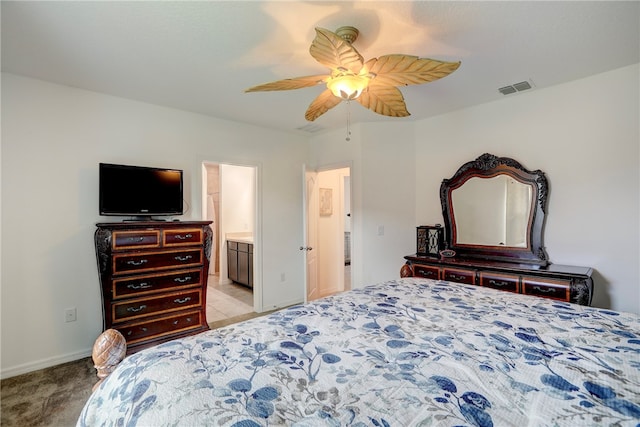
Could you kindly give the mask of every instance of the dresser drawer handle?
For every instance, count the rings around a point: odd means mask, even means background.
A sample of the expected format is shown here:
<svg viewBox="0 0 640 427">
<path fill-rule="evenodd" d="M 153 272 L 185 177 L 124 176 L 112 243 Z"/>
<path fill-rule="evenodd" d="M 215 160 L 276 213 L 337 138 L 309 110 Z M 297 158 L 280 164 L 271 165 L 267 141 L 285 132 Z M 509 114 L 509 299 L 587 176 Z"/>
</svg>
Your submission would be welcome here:
<svg viewBox="0 0 640 427">
<path fill-rule="evenodd" d="M 534 286 L 533 289 L 539 292 L 544 293 L 555 293 L 556 290 L 553 288 L 542 288 L 538 286 Z"/>
<path fill-rule="evenodd" d="M 191 297 L 186 297 L 181 299 L 179 298 L 174 300 L 174 303 L 182 304 L 187 302 L 191 300 Z"/>
<path fill-rule="evenodd" d="M 189 255 L 185 255 L 187 256 L 178 256 L 174 257 L 175 260 L 180 261 L 185 261 L 189 260 L 193 258 L 193 256 Z"/>
<path fill-rule="evenodd" d="M 180 283 L 184 283 L 189 281 L 193 278 L 190 276 L 186 276 L 184 277 L 180 277 L 174 278 L 174 282 Z"/>
<path fill-rule="evenodd" d="M 450 274 L 449 277 L 454 280 L 464 280 L 467 278 L 464 276 L 458 276 L 454 274 Z"/>
<path fill-rule="evenodd" d="M 148 260 L 144 259 L 136 261 L 137 260 L 131 260 L 127 261 L 127 265 L 140 266 L 148 262 Z"/>
<path fill-rule="evenodd" d="M 175 238 L 179 240 L 185 240 L 193 237 L 193 235 L 189 233 L 190 234 L 182 235 L 175 235 Z"/>
<path fill-rule="evenodd" d="M 129 241 L 134 242 L 140 242 L 144 241 L 144 237 L 129 237 Z"/>
<path fill-rule="evenodd" d="M 145 327 L 141 327 L 141 331 L 146 332 L 149 330 Z"/>
<path fill-rule="evenodd" d="M 501 281 L 489 280 L 489 284 L 490 284 L 501 287 L 506 286 L 507 286 L 511 283 L 505 281 Z"/>
<path fill-rule="evenodd" d="M 127 287 L 127 288 L 136 290 L 141 289 L 146 289 L 152 287 L 152 285 L 147 282 L 141 282 L 143 283 L 135 284 L 129 284 Z"/>
<path fill-rule="evenodd" d="M 178 325 L 179 321 L 180 320 L 175 320 L 173 323 L 173 325 Z"/>
<path fill-rule="evenodd" d="M 147 306 L 145 305 L 141 305 L 137 308 L 133 307 L 128 307 L 127 310 L 129 312 L 138 312 L 143 310 L 147 308 Z"/>
</svg>

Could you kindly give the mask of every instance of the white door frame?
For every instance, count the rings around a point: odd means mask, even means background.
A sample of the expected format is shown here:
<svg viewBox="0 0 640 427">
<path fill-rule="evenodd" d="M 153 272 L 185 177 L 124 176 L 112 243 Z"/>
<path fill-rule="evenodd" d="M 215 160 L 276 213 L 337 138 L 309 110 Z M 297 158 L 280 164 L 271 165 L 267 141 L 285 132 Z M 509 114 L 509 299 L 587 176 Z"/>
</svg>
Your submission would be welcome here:
<svg viewBox="0 0 640 427">
<path fill-rule="evenodd" d="M 303 164 L 303 183 L 304 187 L 303 202 L 303 208 L 304 216 L 303 220 L 304 240 L 303 247 L 308 247 L 307 228 L 307 223 L 310 220 L 306 212 L 307 206 L 307 190 L 306 175 L 308 171 L 313 171 L 319 173 L 340 169 L 349 169 L 349 175 L 351 178 L 353 171 L 353 167 L 352 162 L 342 162 L 318 167 L 314 170 L 309 168 Z M 338 187 L 338 200 L 339 202 L 337 207 L 340 211 L 340 227 L 344 235 L 344 208 L 343 185 L 342 181 Z M 305 277 L 304 290 L 305 302 L 307 302 L 309 286 L 307 272 L 307 257 L 304 257 L 304 279 Z M 350 179 L 350 198 L 351 212 L 353 212 L 353 179 Z M 341 275 L 339 281 L 342 284 L 341 289 L 346 290 L 344 284 L 344 276 Z M 319 238 L 315 244 L 318 254 L 320 251 L 320 239 Z M 351 235 L 351 242 L 353 242 L 354 236 L 354 229 L 352 220 Z M 354 271 L 352 267 L 351 272 L 350 289 L 353 283 L 353 277 Z M 312 215 L 314 221 L 319 219 L 319 215 Z M 353 248 L 351 252 L 353 254 Z M 344 270 L 344 264 L 342 266 Z"/>
<path fill-rule="evenodd" d="M 317 245 L 318 203 L 318 199 L 317 172 L 308 168 L 303 164 L 303 243 L 299 248 L 304 254 L 303 272 L 304 276 L 304 303 L 317 298 L 317 285 L 318 281 L 317 268 L 317 257 L 318 249 Z M 309 191 L 311 181 L 311 191 Z"/>
</svg>

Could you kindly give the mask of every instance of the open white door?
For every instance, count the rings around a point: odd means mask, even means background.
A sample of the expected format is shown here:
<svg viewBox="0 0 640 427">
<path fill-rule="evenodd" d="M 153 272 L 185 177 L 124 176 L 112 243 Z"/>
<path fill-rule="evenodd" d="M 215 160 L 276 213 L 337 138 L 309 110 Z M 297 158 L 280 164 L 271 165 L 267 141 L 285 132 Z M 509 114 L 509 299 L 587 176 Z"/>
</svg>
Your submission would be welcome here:
<svg viewBox="0 0 640 427">
<path fill-rule="evenodd" d="M 304 190 L 305 210 L 304 214 L 305 232 L 305 243 L 299 249 L 306 252 L 306 284 L 305 303 L 318 298 L 317 245 L 318 203 L 317 172 L 305 169 L 304 172 L 305 181 Z"/>
</svg>

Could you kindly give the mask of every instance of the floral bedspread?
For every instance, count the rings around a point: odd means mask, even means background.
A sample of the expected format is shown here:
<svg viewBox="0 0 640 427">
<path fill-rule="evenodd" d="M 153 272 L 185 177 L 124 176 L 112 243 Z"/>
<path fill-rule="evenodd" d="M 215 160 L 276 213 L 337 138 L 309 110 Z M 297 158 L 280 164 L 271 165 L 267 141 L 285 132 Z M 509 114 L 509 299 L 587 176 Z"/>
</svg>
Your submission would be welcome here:
<svg viewBox="0 0 640 427">
<path fill-rule="evenodd" d="M 640 316 L 581 306 L 471 286 L 407 277 L 282 310 L 271 315 L 156 346 L 127 357 L 91 396 L 78 419 L 78 426 L 161 426 L 170 425 L 251 427 L 258 426 L 541 426 L 613 425 L 636 426 L 640 424 Z"/>
</svg>

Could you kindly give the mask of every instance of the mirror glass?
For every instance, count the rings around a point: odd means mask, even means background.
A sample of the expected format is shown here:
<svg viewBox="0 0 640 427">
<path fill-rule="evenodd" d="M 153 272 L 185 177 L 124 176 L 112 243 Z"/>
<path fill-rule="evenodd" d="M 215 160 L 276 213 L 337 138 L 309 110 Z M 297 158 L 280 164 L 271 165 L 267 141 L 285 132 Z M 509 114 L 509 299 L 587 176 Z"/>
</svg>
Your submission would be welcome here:
<svg viewBox="0 0 640 427">
<path fill-rule="evenodd" d="M 454 215 L 456 243 L 461 244 L 492 246 L 501 246 L 525 248 L 528 244 L 528 225 L 530 221 L 533 190 L 532 185 L 520 182 L 508 175 L 499 175 L 492 177 L 472 177 L 461 186 L 451 191 L 451 199 Z"/>
<path fill-rule="evenodd" d="M 440 196 L 442 207 L 446 248 L 454 251 L 457 258 L 477 258 L 493 261 L 547 265 L 548 259 L 543 242 L 543 231 L 546 213 L 548 186 L 547 180 L 543 172 L 539 170 L 529 171 L 515 160 L 486 153 L 476 159 L 463 164 L 450 179 L 443 179 L 440 190 Z"/>
</svg>

